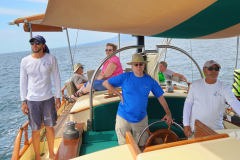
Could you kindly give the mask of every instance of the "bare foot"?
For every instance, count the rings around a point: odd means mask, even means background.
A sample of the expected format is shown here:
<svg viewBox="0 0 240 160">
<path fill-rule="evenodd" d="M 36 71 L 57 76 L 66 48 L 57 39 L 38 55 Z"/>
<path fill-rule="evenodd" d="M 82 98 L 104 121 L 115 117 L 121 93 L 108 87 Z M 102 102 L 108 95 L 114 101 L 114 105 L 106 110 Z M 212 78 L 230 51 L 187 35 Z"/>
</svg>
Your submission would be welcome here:
<svg viewBox="0 0 240 160">
<path fill-rule="evenodd" d="M 50 155 L 49 153 L 49 158 L 51 159 L 55 159 L 56 156 L 54 152 L 53 154 Z"/>
</svg>

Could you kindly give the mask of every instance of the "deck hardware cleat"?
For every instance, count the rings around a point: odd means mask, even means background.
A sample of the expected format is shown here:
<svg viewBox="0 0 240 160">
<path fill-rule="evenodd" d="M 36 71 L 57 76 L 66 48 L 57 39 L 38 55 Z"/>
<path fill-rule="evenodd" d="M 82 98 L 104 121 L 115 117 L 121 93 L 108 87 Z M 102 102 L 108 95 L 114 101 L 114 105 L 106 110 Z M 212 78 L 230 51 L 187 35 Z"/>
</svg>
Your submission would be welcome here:
<svg viewBox="0 0 240 160">
<path fill-rule="evenodd" d="M 79 131 L 75 129 L 75 125 L 78 123 L 74 121 L 68 121 L 70 122 L 66 122 L 67 128 L 67 130 L 63 132 L 63 138 L 66 140 L 76 139 L 79 138 Z"/>
</svg>

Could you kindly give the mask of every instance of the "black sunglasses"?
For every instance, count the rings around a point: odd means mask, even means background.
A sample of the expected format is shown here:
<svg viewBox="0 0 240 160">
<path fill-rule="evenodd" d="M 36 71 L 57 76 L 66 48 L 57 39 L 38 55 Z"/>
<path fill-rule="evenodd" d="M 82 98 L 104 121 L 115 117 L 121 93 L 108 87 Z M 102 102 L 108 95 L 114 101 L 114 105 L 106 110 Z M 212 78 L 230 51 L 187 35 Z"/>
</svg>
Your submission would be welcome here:
<svg viewBox="0 0 240 160">
<path fill-rule="evenodd" d="M 132 64 L 137 67 L 139 64 L 139 66 L 143 66 L 143 63 L 139 63 L 135 64 Z"/>
<path fill-rule="evenodd" d="M 214 68 L 215 71 L 219 71 L 219 67 L 205 67 L 208 68 L 209 71 L 212 71 Z"/>
<path fill-rule="evenodd" d="M 112 49 L 105 49 L 106 53 L 108 51 L 112 51 Z"/>
<path fill-rule="evenodd" d="M 30 42 L 31 45 L 35 45 L 33 44 L 36 43 L 36 45 L 40 45 L 41 42 L 37 41 L 33 42 L 35 41 Z"/>
</svg>

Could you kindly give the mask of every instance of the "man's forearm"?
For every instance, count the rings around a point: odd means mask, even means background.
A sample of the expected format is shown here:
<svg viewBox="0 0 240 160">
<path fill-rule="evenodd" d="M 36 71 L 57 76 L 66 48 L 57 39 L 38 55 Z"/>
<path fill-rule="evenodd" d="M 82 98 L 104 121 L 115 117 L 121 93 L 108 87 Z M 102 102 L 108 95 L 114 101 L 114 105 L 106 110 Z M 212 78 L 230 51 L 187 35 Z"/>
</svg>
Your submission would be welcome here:
<svg viewBox="0 0 240 160">
<path fill-rule="evenodd" d="M 104 81 L 102 85 L 110 91 L 114 93 L 119 96 L 121 96 L 121 93 L 114 88 L 111 84 L 110 85 L 107 79 L 106 81 Z"/>
<path fill-rule="evenodd" d="M 193 103 L 187 101 L 186 100 L 184 104 L 183 115 L 183 125 L 185 126 L 189 126 L 190 124 L 190 118 L 192 109 Z"/>
<path fill-rule="evenodd" d="M 181 76 L 184 76 L 178 73 L 173 73 L 173 76 L 183 77 Z"/>
<path fill-rule="evenodd" d="M 240 102 L 236 99 L 234 100 L 230 103 L 230 105 L 237 114 L 240 115 Z"/>
</svg>

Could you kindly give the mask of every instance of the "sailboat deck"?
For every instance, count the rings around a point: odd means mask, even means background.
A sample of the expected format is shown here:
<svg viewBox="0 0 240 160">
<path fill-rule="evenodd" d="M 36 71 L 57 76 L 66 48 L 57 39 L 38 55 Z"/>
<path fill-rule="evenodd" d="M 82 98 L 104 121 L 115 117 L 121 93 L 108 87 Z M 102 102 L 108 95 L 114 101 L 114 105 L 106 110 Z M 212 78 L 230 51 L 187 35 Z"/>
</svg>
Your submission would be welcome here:
<svg viewBox="0 0 240 160">
<path fill-rule="evenodd" d="M 69 114 L 71 110 L 74 105 L 74 103 L 70 103 L 65 110 L 58 118 L 56 123 L 57 123 L 54 127 L 55 134 L 55 138 L 58 138 L 63 137 L 63 133 L 67 128 L 68 127 L 64 124 L 68 121 L 70 121 L 70 114 Z M 42 137 L 41 141 L 43 141 L 46 135 L 46 133 L 44 133 L 44 135 Z"/>
</svg>

